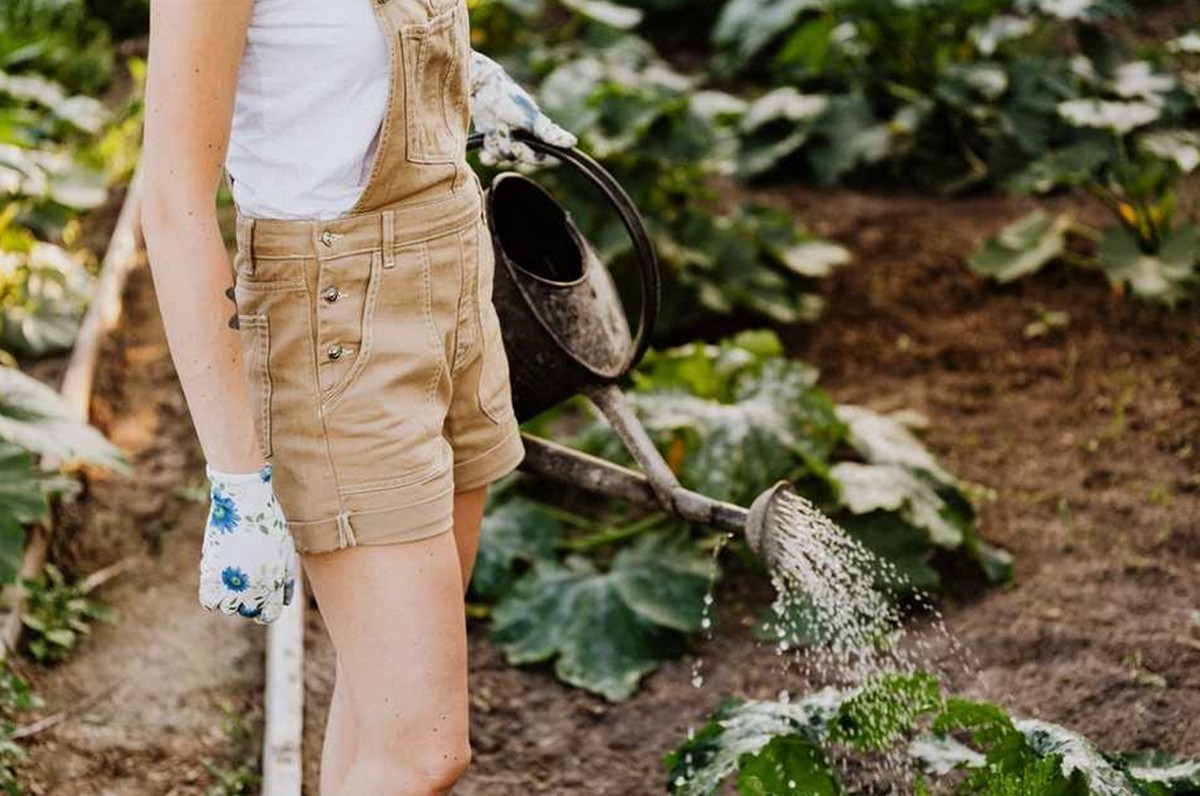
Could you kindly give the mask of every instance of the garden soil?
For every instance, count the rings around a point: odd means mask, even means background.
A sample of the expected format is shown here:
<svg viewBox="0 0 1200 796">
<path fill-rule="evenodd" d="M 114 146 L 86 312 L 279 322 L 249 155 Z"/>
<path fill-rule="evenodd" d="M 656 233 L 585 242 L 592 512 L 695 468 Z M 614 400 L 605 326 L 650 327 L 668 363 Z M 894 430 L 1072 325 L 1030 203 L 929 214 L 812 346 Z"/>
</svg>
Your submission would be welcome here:
<svg viewBox="0 0 1200 796">
<path fill-rule="evenodd" d="M 838 401 L 918 413 L 929 421 L 925 439 L 953 470 L 980 487 L 982 533 L 1015 555 L 1016 573 L 1012 586 L 982 591 L 960 584 L 941 605 L 975 670 L 957 677 L 956 688 L 1080 730 L 1114 751 L 1159 748 L 1200 757 L 1200 429 L 1200 318 L 1193 308 L 1171 313 L 1116 295 L 1098 273 L 1057 268 L 1012 286 L 993 286 L 968 271 L 962 260 L 977 240 L 1027 208 L 998 198 L 952 201 L 861 193 L 800 191 L 769 195 L 854 252 L 857 263 L 840 271 L 825 287 L 828 309 L 820 325 L 784 331 L 790 352 L 821 367 L 824 384 Z M 202 462 L 165 349 L 148 275 L 142 270 L 129 286 L 130 317 L 106 351 L 94 411 L 98 424 L 134 453 L 137 480 L 91 477 L 84 502 L 65 511 L 70 539 L 57 554 L 75 574 L 85 574 L 131 554 L 144 563 L 100 593 L 122 616 L 115 626 L 100 626 L 65 667 L 30 672 L 49 713 L 67 711 L 64 720 L 32 737 L 30 772 L 38 794 L 194 794 L 215 780 L 204 759 L 228 770 L 253 752 L 254 739 L 221 730 L 227 714 L 257 722 L 261 645 L 260 629 L 205 614 L 194 601 L 203 506 L 178 494 L 202 483 Z M 633 700 L 615 705 L 559 684 L 547 667 L 511 668 L 488 639 L 486 622 L 471 621 L 473 769 L 456 791 L 463 796 L 651 794 L 664 792 L 662 756 L 727 695 L 768 698 L 797 685 L 797 674 L 751 635 L 756 616 L 770 598 L 769 587 L 730 556 L 719 591 L 716 633 L 694 645 L 692 654 L 653 673 Z M 308 608 L 306 795 L 315 796 L 322 724 L 332 682 L 333 656 L 315 607 Z M 696 656 L 703 659 L 704 688 L 690 684 Z M 1056 312 L 1066 313 L 1065 324 L 1045 323 Z M 1097 222 L 1096 208 L 1082 207 L 1083 216 Z"/>
</svg>

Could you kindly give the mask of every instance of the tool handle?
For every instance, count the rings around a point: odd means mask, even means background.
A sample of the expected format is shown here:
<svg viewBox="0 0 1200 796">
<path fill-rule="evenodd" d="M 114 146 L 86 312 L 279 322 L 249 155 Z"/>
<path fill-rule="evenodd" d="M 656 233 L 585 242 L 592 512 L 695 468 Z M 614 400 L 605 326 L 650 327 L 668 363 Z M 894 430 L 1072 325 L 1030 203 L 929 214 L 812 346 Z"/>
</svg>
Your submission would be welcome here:
<svg viewBox="0 0 1200 796">
<path fill-rule="evenodd" d="M 550 155 L 570 165 L 588 179 L 602 194 L 621 219 L 633 246 L 638 266 L 640 298 L 639 317 L 629 357 L 621 370 L 622 375 L 629 372 L 640 362 L 650 343 L 650 337 L 660 309 L 661 278 L 657 255 L 642 217 L 626 192 L 613 176 L 596 161 L 578 148 L 562 148 L 543 141 L 527 131 L 515 130 L 513 136 L 533 149 Z M 484 135 L 475 132 L 467 141 L 468 152 L 482 146 Z"/>
</svg>

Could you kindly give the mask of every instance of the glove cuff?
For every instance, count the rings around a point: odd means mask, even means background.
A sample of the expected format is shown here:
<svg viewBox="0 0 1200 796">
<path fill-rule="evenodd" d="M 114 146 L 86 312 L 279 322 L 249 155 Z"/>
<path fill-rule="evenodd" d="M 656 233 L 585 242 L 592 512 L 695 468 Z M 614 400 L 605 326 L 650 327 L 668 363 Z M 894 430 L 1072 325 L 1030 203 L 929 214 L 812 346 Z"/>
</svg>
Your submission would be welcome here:
<svg viewBox="0 0 1200 796">
<path fill-rule="evenodd" d="M 271 481 L 273 469 L 271 463 L 266 463 L 260 470 L 249 473 L 229 473 L 216 470 L 206 464 L 205 470 L 207 478 L 212 485 L 239 486 L 261 483 L 265 484 Z"/>
</svg>

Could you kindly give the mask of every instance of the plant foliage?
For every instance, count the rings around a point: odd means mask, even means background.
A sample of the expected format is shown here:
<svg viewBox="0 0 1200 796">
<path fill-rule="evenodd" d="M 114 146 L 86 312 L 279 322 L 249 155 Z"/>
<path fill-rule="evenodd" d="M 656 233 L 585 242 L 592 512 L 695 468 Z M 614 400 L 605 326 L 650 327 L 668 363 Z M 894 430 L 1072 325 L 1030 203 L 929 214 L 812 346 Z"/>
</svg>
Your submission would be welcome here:
<svg viewBox="0 0 1200 796">
<path fill-rule="evenodd" d="M 1103 754 L 1084 736 L 1047 721 L 1012 717 L 994 704 L 944 697 L 936 677 L 920 671 L 912 673 L 882 673 L 855 690 L 827 689 L 795 702 L 729 702 L 667 757 L 669 791 L 676 796 L 715 796 L 736 773 L 737 794 L 835 794 L 844 792 L 839 761 L 886 752 L 892 761 L 906 757 L 918 781 L 918 792 L 927 792 L 926 778 L 946 778 L 946 791 L 963 796 L 1156 796 L 1192 793 L 1198 764 L 1161 755 L 1123 757 Z M 767 751 L 773 790 L 763 791 L 756 783 Z"/>
</svg>

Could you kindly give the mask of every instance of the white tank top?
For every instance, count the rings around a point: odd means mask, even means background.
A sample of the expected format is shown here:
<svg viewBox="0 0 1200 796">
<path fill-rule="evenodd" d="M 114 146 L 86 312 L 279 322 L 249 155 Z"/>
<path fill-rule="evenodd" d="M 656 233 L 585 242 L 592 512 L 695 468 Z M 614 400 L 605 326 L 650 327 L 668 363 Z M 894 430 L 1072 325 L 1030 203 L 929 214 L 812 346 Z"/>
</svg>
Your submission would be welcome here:
<svg viewBox="0 0 1200 796">
<path fill-rule="evenodd" d="M 237 87 L 226 168 L 231 179 L 234 202 L 245 215 L 262 218 L 325 219 L 346 214 L 366 187 L 389 95 L 390 66 L 387 44 L 369 0 L 255 0 Z"/>
</svg>

